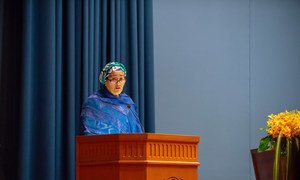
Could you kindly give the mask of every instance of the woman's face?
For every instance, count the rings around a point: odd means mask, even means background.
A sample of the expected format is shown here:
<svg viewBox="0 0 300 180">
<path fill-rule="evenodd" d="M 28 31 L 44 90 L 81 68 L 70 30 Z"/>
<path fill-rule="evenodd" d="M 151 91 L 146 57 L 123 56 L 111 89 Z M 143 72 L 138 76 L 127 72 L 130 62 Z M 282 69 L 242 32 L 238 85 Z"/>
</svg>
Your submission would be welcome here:
<svg viewBox="0 0 300 180">
<path fill-rule="evenodd" d="M 112 71 L 114 72 L 110 73 L 106 80 L 105 85 L 108 91 L 115 96 L 119 96 L 122 92 L 125 84 L 126 83 L 126 79 L 123 71 Z"/>
</svg>

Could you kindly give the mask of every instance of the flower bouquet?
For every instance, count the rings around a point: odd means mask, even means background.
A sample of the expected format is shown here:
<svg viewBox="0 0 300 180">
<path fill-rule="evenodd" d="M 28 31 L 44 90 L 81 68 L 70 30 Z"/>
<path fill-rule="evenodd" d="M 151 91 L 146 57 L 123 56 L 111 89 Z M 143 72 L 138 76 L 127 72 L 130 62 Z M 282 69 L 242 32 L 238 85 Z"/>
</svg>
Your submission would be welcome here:
<svg viewBox="0 0 300 180">
<path fill-rule="evenodd" d="M 260 140 L 260 143 L 258 148 L 258 152 L 264 152 L 270 150 L 275 150 L 275 154 L 273 166 L 273 180 L 279 180 L 280 157 L 286 157 L 285 180 L 289 180 L 291 176 L 291 170 L 292 166 L 295 166 L 296 156 L 299 151 L 300 147 L 299 141 L 300 131 L 300 111 L 296 110 L 292 111 L 288 111 L 282 112 L 276 115 L 272 114 L 268 116 L 267 127 L 268 128 L 264 129 L 269 134 Z"/>
</svg>

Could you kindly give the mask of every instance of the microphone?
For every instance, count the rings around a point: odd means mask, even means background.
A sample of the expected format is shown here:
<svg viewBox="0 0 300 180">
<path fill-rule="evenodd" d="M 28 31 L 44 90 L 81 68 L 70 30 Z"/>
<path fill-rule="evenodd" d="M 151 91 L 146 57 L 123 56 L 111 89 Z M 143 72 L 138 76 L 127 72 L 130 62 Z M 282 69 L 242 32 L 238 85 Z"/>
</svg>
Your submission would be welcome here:
<svg viewBox="0 0 300 180">
<path fill-rule="evenodd" d="M 145 132 L 145 130 L 138 117 L 135 112 L 131 109 L 131 105 L 129 104 L 127 104 L 127 108 L 130 110 L 137 120 L 141 127 L 143 132 Z"/>
</svg>

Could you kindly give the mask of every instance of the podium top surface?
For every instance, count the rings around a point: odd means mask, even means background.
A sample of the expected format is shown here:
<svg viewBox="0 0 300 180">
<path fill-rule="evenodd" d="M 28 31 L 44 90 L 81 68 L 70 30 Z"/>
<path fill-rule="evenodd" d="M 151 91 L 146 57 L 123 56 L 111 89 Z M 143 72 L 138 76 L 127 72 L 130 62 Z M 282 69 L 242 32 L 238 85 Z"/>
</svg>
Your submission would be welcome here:
<svg viewBox="0 0 300 180">
<path fill-rule="evenodd" d="M 110 141 L 154 141 L 158 142 L 160 141 L 165 142 L 163 141 L 174 142 L 178 142 L 195 143 L 199 143 L 200 139 L 200 137 L 199 136 L 191 135 L 168 134 L 148 133 L 142 133 L 138 134 L 111 134 L 103 135 L 83 136 L 77 136 L 75 140 L 79 143 L 84 142 L 92 142 L 103 141 L 101 142 Z"/>
</svg>

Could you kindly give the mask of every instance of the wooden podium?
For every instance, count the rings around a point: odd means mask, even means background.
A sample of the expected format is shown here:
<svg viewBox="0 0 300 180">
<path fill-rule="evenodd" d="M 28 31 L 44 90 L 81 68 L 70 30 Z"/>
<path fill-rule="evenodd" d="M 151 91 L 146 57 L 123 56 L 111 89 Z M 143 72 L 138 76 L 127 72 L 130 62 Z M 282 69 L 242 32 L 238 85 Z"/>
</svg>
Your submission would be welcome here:
<svg viewBox="0 0 300 180">
<path fill-rule="evenodd" d="M 118 134 L 108 135 L 86 136 L 76 136 L 76 179 L 79 180 L 197 180 L 198 176 L 198 168 L 199 164 L 198 159 L 198 144 L 200 140 L 200 136 L 162 134 L 157 134 L 146 133 L 142 134 Z"/>
</svg>

